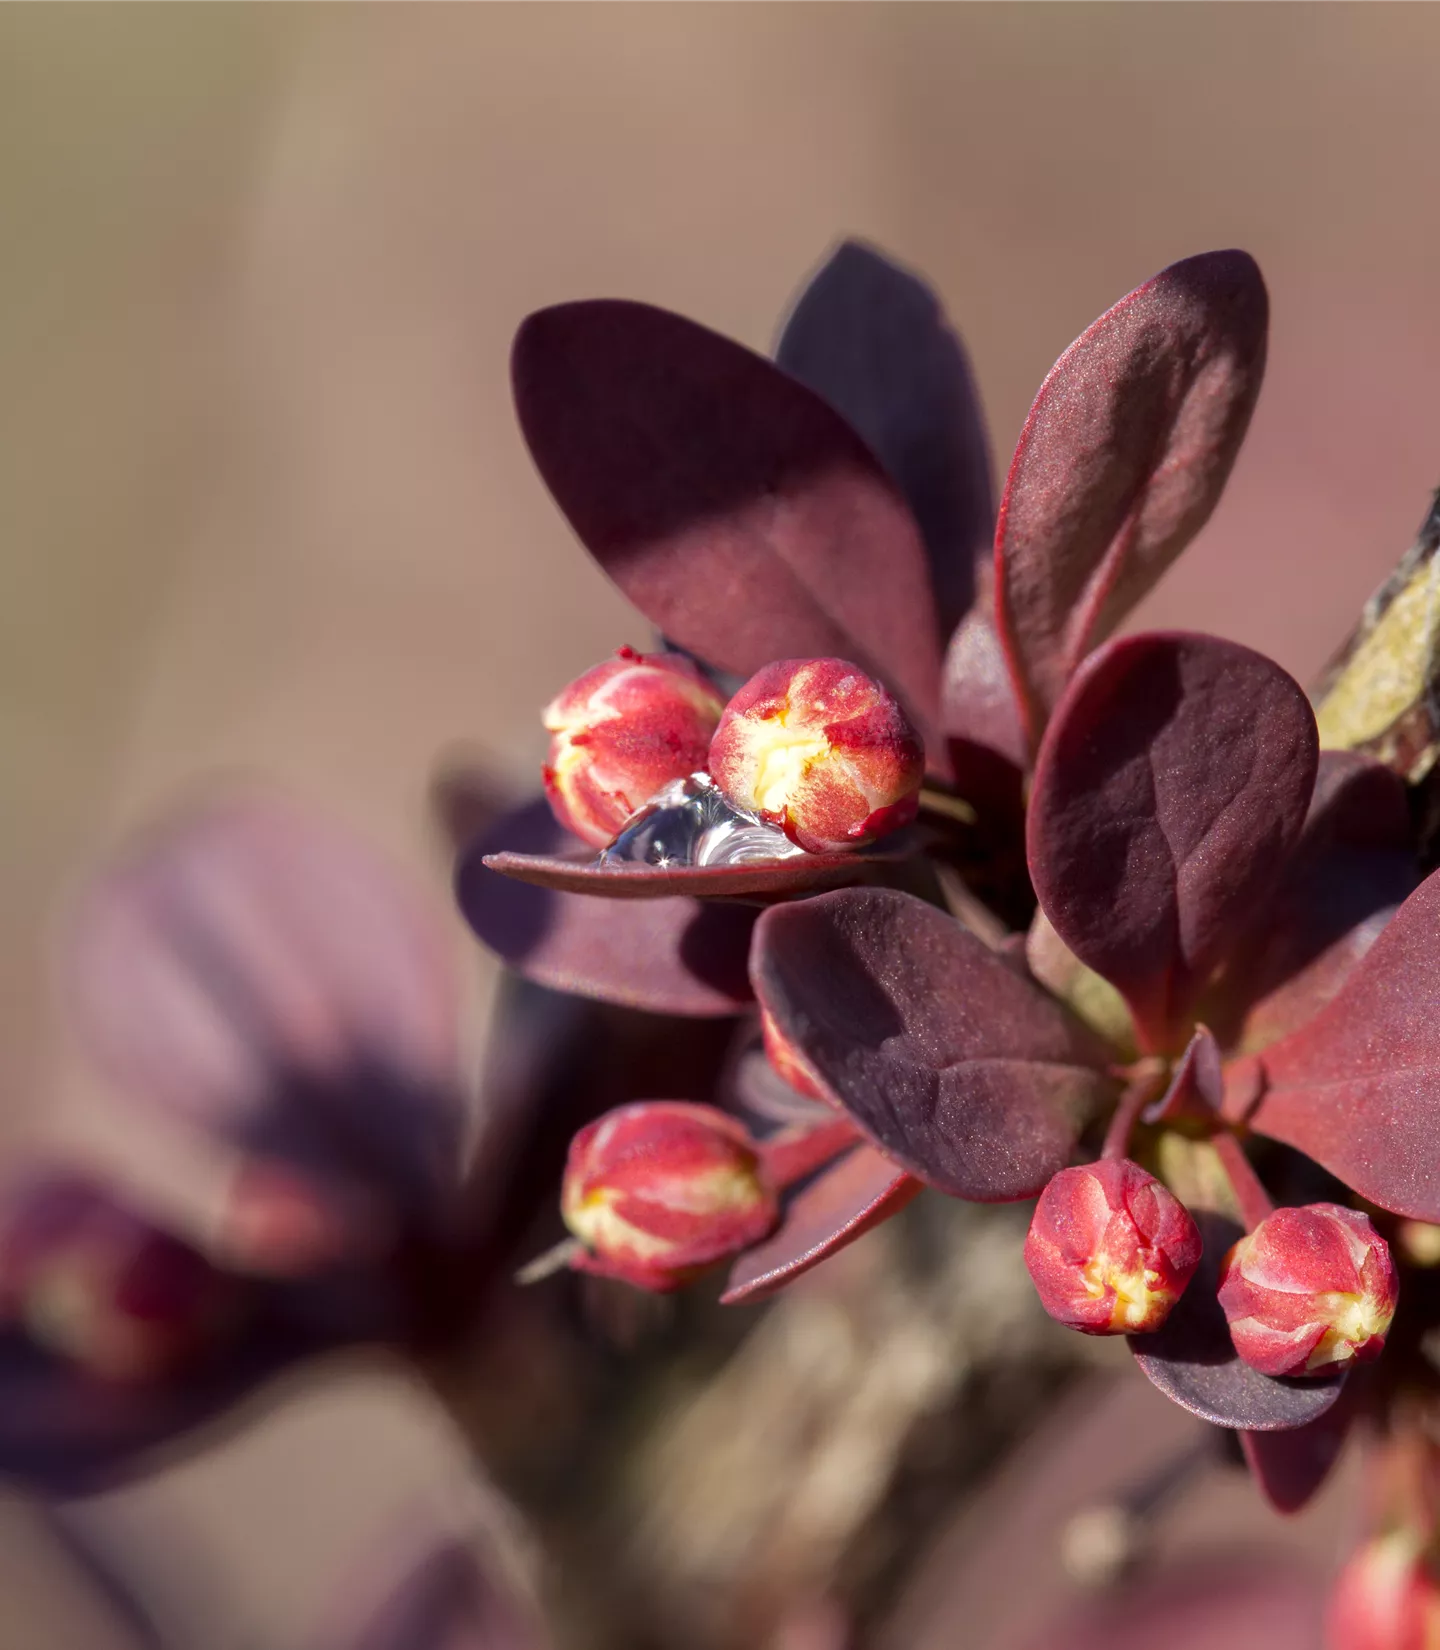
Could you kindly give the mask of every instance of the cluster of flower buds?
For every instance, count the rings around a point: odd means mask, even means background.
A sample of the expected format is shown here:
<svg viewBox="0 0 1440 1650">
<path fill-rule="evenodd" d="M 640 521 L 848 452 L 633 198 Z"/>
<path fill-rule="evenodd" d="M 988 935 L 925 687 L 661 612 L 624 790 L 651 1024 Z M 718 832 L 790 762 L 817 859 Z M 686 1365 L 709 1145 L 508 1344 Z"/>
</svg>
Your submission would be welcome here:
<svg viewBox="0 0 1440 1650">
<path fill-rule="evenodd" d="M 769 1236 L 779 1219 L 778 1197 L 764 1170 L 757 1144 L 739 1122 L 709 1105 L 654 1100 L 634 1103 L 609 1112 L 577 1134 L 570 1146 L 561 1194 L 561 1216 L 583 1249 L 570 1260 L 574 1268 L 617 1278 L 653 1291 L 668 1292 L 685 1285 L 716 1262 Z"/>
<path fill-rule="evenodd" d="M 625 646 L 613 658 L 589 670 L 567 687 L 544 709 L 543 722 L 552 737 L 548 763 L 543 772 L 546 793 L 559 822 L 586 842 L 601 848 L 611 841 L 629 817 L 666 784 L 704 768 L 711 739 L 724 710 L 724 700 L 692 661 L 679 654 L 643 655 Z"/>
<path fill-rule="evenodd" d="M 216 1269 L 201 1254 L 120 1204 L 103 1187 L 79 1176 L 52 1176 L 25 1186 L 8 1209 L 0 1236 L 0 1317 L 24 1330 L 32 1341 L 100 1380 L 141 1383 L 174 1374 L 202 1357 L 235 1318 L 240 1305 L 240 1281 Z"/>
<path fill-rule="evenodd" d="M 1202 1239 L 1193 1217 L 1169 1189 L 1131 1160 L 1103 1159 L 1092 1164 L 1062 1170 L 1051 1179 L 1040 1197 L 1025 1243 L 1024 1260 L 1046 1311 L 1063 1324 L 1092 1335 L 1152 1332 L 1159 1328 L 1189 1283 L 1201 1259 Z"/>
<path fill-rule="evenodd" d="M 1440 1642 L 1440 1581 L 1433 1560 L 1414 1531 L 1400 1530 L 1370 1540 L 1352 1555 L 1338 1578 L 1331 1600 L 1327 1639 L 1330 1650 L 1433 1650 Z"/>
<path fill-rule="evenodd" d="M 1388 1247 L 1365 1215 L 1334 1203 L 1277 1209 L 1231 1248 L 1222 1264 L 1219 1296 L 1238 1354 L 1253 1367 L 1272 1377 L 1319 1374 L 1378 1357 L 1396 1308 L 1398 1283 Z"/>
<path fill-rule="evenodd" d="M 560 822 L 591 845 L 606 846 L 636 811 L 668 783 L 704 769 L 734 806 L 781 828 L 798 846 L 814 853 L 860 848 L 913 820 L 924 770 L 924 746 L 899 704 L 884 687 L 846 661 L 829 658 L 781 661 L 761 669 L 726 705 L 705 676 L 685 657 L 673 654 L 643 656 L 627 648 L 574 681 L 546 709 L 543 719 L 553 738 L 544 780 L 551 806 Z"/>
</svg>

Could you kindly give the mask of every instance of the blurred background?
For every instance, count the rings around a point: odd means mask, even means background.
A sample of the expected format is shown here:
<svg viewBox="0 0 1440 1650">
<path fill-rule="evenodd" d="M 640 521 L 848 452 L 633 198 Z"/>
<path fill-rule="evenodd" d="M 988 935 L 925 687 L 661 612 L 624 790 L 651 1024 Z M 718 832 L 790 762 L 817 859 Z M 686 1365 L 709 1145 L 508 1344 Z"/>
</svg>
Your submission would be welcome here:
<svg viewBox="0 0 1440 1650">
<path fill-rule="evenodd" d="M 794 288 L 843 233 L 868 238 L 931 279 L 965 336 L 990 416 L 998 474 L 1050 362 L 1097 313 L 1166 262 L 1212 246 L 1243 245 L 1265 269 L 1274 308 L 1268 384 L 1224 504 L 1139 620 L 1214 630 L 1265 649 L 1303 678 L 1315 672 L 1411 537 L 1440 478 L 1440 226 L 1433 84 L 1440 10 L 1381 6 L 557 6 L 0 8 L 0 716 L 5 838 L 0 863 L 0 1102 L 7 1155 L 40 1133 L 123 1150 L 124 1123 L 72 1059 L 47 1007 L 46 925 L 70 881 L 114 837 L 214 770 L 263 770 L 353 821 L 445 893 L 445 866 L 426 819 L 425 788 L 442 753 L 478 747 L 519 787 L 542 754 L 537 710 L 557 686 L 645 628 L 582 555 L 530 466 L 508 407 L 507 345 L 528 310 L 568 298 L 613 294 L 659 302 L 764 349 Z M 95 1531 L 151 1558 L 189 1551 L 225 1615 L 203 1643 L 297 1645 L 344 1562 L 398 1507 L 460 1495 L 461 1451 L 440 1416 L 401 1373 L 381 1367 L 302 1381 L 242 1439 L 83 1510 Z M 0 1647 L 109 1641 L 67 1587 L 32 1511 L 12 1497 L 0 1541 Z M 1344 1486 L 1281 1538 L 1329 1554 L 1344 1536 Z M 472 958 L 476 1027 L 491 977 L 454 923 L 455 946 Z"/>
</svg>

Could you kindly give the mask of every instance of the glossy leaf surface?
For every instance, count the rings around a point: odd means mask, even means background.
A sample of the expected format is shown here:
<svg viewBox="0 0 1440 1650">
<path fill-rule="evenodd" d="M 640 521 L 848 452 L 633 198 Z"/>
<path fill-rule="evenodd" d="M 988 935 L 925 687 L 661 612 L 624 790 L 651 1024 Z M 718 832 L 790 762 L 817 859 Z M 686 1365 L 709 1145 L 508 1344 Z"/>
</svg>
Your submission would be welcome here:
<svg viewBox="0 0 1440 1650">
<path fill-rule="evenodd" d="M 1393 1212 L 1426 1221 L 1440 1221 L 1440 967 L 1440 874 L 1435 874 L 1409 897 L 1331 1001 L 1305 1027 L 1265 1049 L 1259 1057 L 1267 1087 L 1250 1119 L 1254 1129 L 1308 1154 L 1364 1197 Z"/>
<path fill-rule="evenodd" d="M 993 532 L 994 502 L 984 418 L 967 353 L 929 285 L 869 245 L 847 239 L 811 279 L 786 320 L 774 355 L 779 365 L 820 394 L 864 438 L 904 494 L 924 536 L 936 599 L 940 641 L 944 643 L 974 601 L 977 557 L 989 552 Z"/>
<path fill-rule="evenodd" d="M 1097 1043 L 1063 1009 L 944 913 L 910 896 L 884 889 L 839 891 L 766 912 L 757 927 L 751 967 L 756 993 L 786 1043 L 794 1047 L 874 1143 L 917 1177 L 953 1195 L 980 1201 L 1001 1201 L 1033 1195 L 1066 1161 L 1086 1115 L 1107 1091 L 1106 1081 L 1089 1063 L 1104 1058 Z"/>
<path fill-rule="evenodd" d="M 1027 823 L 1027 849 L 1035 887 L 1046 916 L 1075 955 L 1121 990 L 1152 1049 L 1167 1049 L 1185 1032 L 1188 1015 L 1208 977 L 1248 925 L 1299 840 L 1313 786 L 1318 750 L 1313 716 L 1301 689 L 1278 665 L 1240 645 L 1188 633 L 1154 633 L 1120 639 L 1092 656 L 1064 696 L 1040 751 Z"/>
<path fill-rule="evenodd" d="M 754 911 L 743 906 L 676 897 L 618 903 L 563 892 L 497 874 L 485 861 L 495 852 L 576 855 L 586 851 L 556 823 L 546 801 L 539 799 L 501 819 L 470 844 L 457 865 L 455 884 L 460 908 L 478 937 L 525 977 L 552 988 L 659 1012 L 702 1016 L 732 1014 L 752 999 L 746 968 Z"/>
<path fill-rule="evenodd" d="M 896 689 L 931 744 L 936 738 L 940 650 L 924 546 L 905 501 L 858 435 L 817 395 L 753 352 L 677 315 L 639 303 L 604 300 L 561 305 L 530 316 L 517 336 L 512 362 L 516 408 L 532 456 L 552 493 L 585 545 L 636 606 L 672 640 L 723 669 L 747 676 L 778 658 L 835 656 L 848 659 Z"/>
<path fill-rule="evenodd" d="M 997 527 L 997 616 L 1017 680 L 1032 744 L 1038 743 L 1047 716 L 1087 652 L 1108 635 L 1210 517 L 1246 432 L 1263 376 L 1269 303 L 1259 269 L 1247 253 L 1218 250 L 1172 265 L 1122 299 L 1082 334 L 1058 360 L 1035 399 L 1012 460 Z"/>
<path fill-rule="evenodd" d="M 722 1302 L 727 1305 L 762 1298 L 792 1281 L 903 1208 L 921 1190 L 921 1183 L 880 1153 L 862 1144 L 806 1184 L 785 1204 L 780 1225 L 770 1237 L 741 1255 L 733 1265 Z"/>
<path fill-rule="evenodd" d="M 1211 1423 L 1246 1431 L 1265 1432 L 1293 1429 L 1317 1420 L 1338 1400 L 1343 1378 L 1274 1379 L 1259 1373 L 1241 1360 L 1235 1352 L 1226 1320 L 1216 1296 L 1220 1260 L 1242 1233 L 1239 1223 L 1205 1210 L 1193 1210 L 1206 1244 L 1199 1269 L 1160 1330 L 1129 1340 L 1139 1366 L 1155 1386 L 1183 1408 Z"/>
</svg>

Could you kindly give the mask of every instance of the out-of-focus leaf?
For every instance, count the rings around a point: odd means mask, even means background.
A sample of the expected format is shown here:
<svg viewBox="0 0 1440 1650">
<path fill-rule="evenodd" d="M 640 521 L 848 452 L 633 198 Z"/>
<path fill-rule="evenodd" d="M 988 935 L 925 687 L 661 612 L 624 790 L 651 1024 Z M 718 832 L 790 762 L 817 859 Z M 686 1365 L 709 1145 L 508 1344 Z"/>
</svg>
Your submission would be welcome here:
<svg viewBox="0 0 1440 1650">
<path fill-rule="evenodd" d="M 1263 377 L 1269 302 L 1258 267 L 1244 251 L 1217 251 L 1172 264 L 1121 300 L 1087 329 L 1058 360 L 1035 399 L 1012 460 L 997 526 L 997 619 L 1017 681 L 1032 746 L 1038 743 L 1048 714 L 1087 652 L 1108 635 L 1205 523 L 1218 500 L 1246 431 Z"/>
<path fill-rule="evenodd" d="M 634 302 L 602 300 L 561 305 L 530 316 L 515 339 L 512 376 L 520 424 L 542 477 L 585 545 L 636 606 L 679 645 L 745 678 L 779 658 L 838 656 L 883 679 L 898 693 L 923 733 L 933 760 L 944 760 L 938 732 L 940 646 L 923 543 L 908 506 L 862 440 L 821 398 L 760 356 L 673 313 Z"/>
<path fill-rule="evenodd" d="M 780 1226 L 768 1239 L 741 1255 L 732 1268 L 722 1303 L 733 1304 L 761 1298 L 781 1288 L 904 1207 L 921 1188 L 921 1183 L 874 1149 L 862 1144 L 811 1180 L 785 1204 Z"/>
<path fill-rule="evenodd" d="M 925 538 L 935 595 L 942 644 L 974 602 L 977 558 L 989 551 L 994 525 L 994 502 L 985 422 L 968 356 L 934 292 L 919 278 L 862 241 L 844 241 L 811 279 L 786 320 L 774 354 L 779 365 L 823 396 L 867 442 L 904 494 Z"/>
<path fill-rule="evenodd" d="M 76 902 L 61 948 L 60 989 L 79 1033 L 106 1072 L 134 1097 L 184 1114 L 196 1124 L 313 1168 L 377 1182 L 414 1200 L 429 1200 L 454 1174 L 463 1117 L 458 1075 L 458 986 L 444 929 L 386 861 L 345 831 L 289 802 L 252 798 L 211 804 L 170 822 L 96 876 Z"/>
<path fill-rule="evenodd" d="M 773 1067 L 758 1040 L 738 1049 L 722 1081 L 722 1095 L 727 1102 L 771 1123 L 792 1124 L 813 1124 L 834 1115 L 834 1108 L 801 1092 L 784 1079 Z"/>
<path fill-rule="evenodd" d="M 1198 994 L 1268 892 L 1299 838 L 1314 785 L 1317 751 L 1313 715 L 1299 686 L 1275 663 L 1237 644 L 1188 633 L 1153 633 L 1116 640 L 1091 657 L 1065 694 L 1040 750 L 1027 825 L 1027 847 L 1034 885 L 1047 918 L 1077 957 L 1120 989 L 1132 1009 L 1142 1041 L 1164 1051 L 1182 1034 Z"/>
<path fill-rule="evenodd" d="M 944 730 L 951 743 L 957 785 L 967 794 L 974 789 L 982 753 L 989 756 L 991 764 L 1002 764 L 1017 775 L 1028 765 L 1029 752 L 1011 677 L 992 621 L 983 611 L 973 609 L 954 631 L 943 662 L 942 711 Z"/>
<path fill-rule="evenodd" d="M 1440 1221 L 1440 968 L 1440 873 L 1433 874 L 1409 897 L 1336 994 L 1311 1022 L 1258 1055 L 1265 1088 L 1249 1122 L 1258 1131 L 1306 1153 L 1360 1194 L 1391 1212 L 1426 1221 Z"/>
<path fill-rule="evenodd" d="M 1300 1511 L 1322 1487 L 1339 1458 L 1357 1411 L 1352 1398 L 1355 1384 L 1353 1377 L 1335 1404 L 1316 1420 L 1298 1428 L 1276 1432 L 1240 1431 L 1239 1437 L 1244 1456 L 1259 1490 L 1274 1510 L 1286 1515 Z"/>
<path fill-rule="evenodd" d="M 1107 1092 L 1107 1081 L 1093 1065 L 1104 1059 L 1100 1044 L 1067 1012 L 942 912 L 918 899 L 886 889 L 845 890 L 768 911 L 757 926 L 751 966 L 757 996 L 783 1039 L 794 1047 L 875 1144 L 918 1178 L 954 1195 L 978 1201 L 1004 1201 L 1034 1195 L 1066 1161 L 1087 1115 Z"/>
<path fill-rule="evenodd" d="M 752 999 L 746 968 L 754 911 L 744 906 L 681 897 L 624 903 L 592 899 L 497 875 L 485 862 L 495 852 L 580 854 L 582 846 L 559 826 L 543 798 L 503 817 L 473 842 L 458 861 L 455 883 L 460 909 L 480 939 L 520 973 L 546 986 L 664 1013 L 706 1016 L 733 1014 Z"/>
<path fill-rule="evenodd" d="M 863 878 L 871 866 L 893 863 L 898 854 L 862 851 L 843 854 L 809 854 L 781 860 L 693 866 L 661 866 L 637 862 L 599 865 L 592 858 L 501 852 L 485 855 L 482 864 L 500 875 L 543 888 L 610 901 L 667 900 L 681 898 L 765 900 L 847 884 Z"/>
<path fill-rule="evenodd" d="M 1227 1045 L 1252 1053 L 1301 1026 L 1334 996 L 1418 881 L 1409 813 L 1402 781 L 1376 761 L 1354 753 L 1322 750 L 1314 796 L 1300 843 L 1274 890 L 1261 907 L 1247 934 L 1237 943 L 1220 979 L 1207 994 L 1204 1010 Z"/>
<path fill-rule="evenodd" d="M 1338 1400 L 1344 1377 L 1277 1379 L 1260 1374 L 1237 1356 L 1216 1294 L 1220 1261 L 1244 1229 L 1228 1218 L 1203 1209 L 1193 1209 L 1205 1243 L 1201 1265 L 1163 1326 L 1153 1333 L 1128 1337 L 1140 1369 L 1161 1392 L 1185 1409 L 1209 1422 L 1246 1431 L 1265 1432 L 1293 1429 L 1315 1421 Z"/>
</svg>

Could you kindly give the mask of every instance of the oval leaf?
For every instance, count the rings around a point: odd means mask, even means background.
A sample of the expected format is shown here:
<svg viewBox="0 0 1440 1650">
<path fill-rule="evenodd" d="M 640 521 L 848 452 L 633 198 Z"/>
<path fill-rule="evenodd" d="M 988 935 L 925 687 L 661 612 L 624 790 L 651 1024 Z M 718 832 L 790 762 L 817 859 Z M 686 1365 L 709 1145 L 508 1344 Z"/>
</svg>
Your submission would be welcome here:
<svg viewBox="0 0 1440 1650">
<path fill-rule="evenodd" d="M 1122 991 L 1150 1048 L 1168 1051 L 1183 1033 L 1197 996 L 1272 886 L 1299 838 L 1314 784 L 1318 750 L 1313 715 L 1300 687 L 1275 663 L 1238 644 L 1186 633 L 1155 633 L 1120 639 L 1094 654 L 1066 693 L 1040 750 L 1027 825 L 1027 847 L 1034 886 L 1048 920 L 1076 956 Z"/>
<path fill-rule="evenodd" d="M 1352 1398 L 1355 1382 L 1351 1380 L 1336 1403 L 1318 1419 L 1298 1428 L 1277 1432 L 1241 1431 L 1237 1436 L 1254 1481 L 1267 1502 L 1279 1513 L 1288 1515 L 1300 1511 L 1320 1490 L 1338 1461 L 1357 1411 Z"/>
<path fill-rule="evenodd" d="M 780 658 L 836 656 L 850 660 L 892 685 L 938 754 L 939 644 L 924 549 L 914 517 L 863 441 L 820 397 L 750 350 L 672 313 L 640 303 L 604 300 L 561 305 L 530 316 L 516 337 L 512 367 L 519 422 L 541 475 L 588 550 L 640 610 L 677 644 L 744 678 Z"/>
<path fill-rule="evenodd" d="M 721 1304 L 735 1304 L 760 1299 L 780 1289 L 906 1206 L 921 1188 L 921 1183 L 874 1149 L 861 1145 L 814 1178 L 786 1203 L 780 1226 L 767 1240 L 742 1254 L 733 1266 Z"/>
<path fill-rule="evenodd" d="M 1440 1221 L 1440 976 L 1440 873 L 1435 873 L 1407 899 L 1338 992 L 1311 1022 L 1260 1053 L 1265 1090 L 1249 1121 L 1255 1130 L 1304 1151 L 1362 1196 L 1394 1213 L 1431 1222 Z"/>
<path fill-rule="evenodd" d="M 504 817 L 472 843 L 459 860 L 454 881 L 460 909 L 479 938 L 521 974 L 545 986 L 657 1012 L 702 1016 L 734 1014 L 753 998 L 746 970 L 754 910 L 739 905 L 674 898 L 622 903 L 591 899 L 496 875 L 484 862 L 494 851 L 579 852 L 582 846 L 560 828 L 543 797 Z"/>
<path fill-rule="evenodd" d="M 878 889 L 845 890 L 768 911 L 757 926 L 751 968 L 756 994 L 786 1043 L 795 1048 L 871 1140 L 919 1179 L 957 1196 L 979 1201 L 1005 1201 L 1033 1195 L 1065 1163 L 1088 1113 L 1107 1092 L 1107 1082 L 1089 1063 L 1104 1059 L 1098 1044 L 1056 1004 L 944 913 L 909 895 Z"/>
<path fill-rule="evenodd" d="M 1237 1356 L 1217 1293 L 1220 1261 L 1243 1231 L 1239 1224 L 1211 1211 L 1194 1210 L 1205 1244 L 1201 1265 L 1163 1326 L 1152 1334 L 1129 1336 L 1129 1344 L 1142 1371 L 1158 1389 L 1186 1410 L 1214 1424 L 1254 1432 L 1280 1431 L 1308 1425 L 1329 1410 L 1340 1394 L 1344 1377 L 1277 1379 L 1260 1374 Z"/>
<path fill-rule="evenodd" d="M 1020 437 L 1005 486 L 996 537 L 997 614 L 1034 746 L 1069 677 L 1094 645 L 1108 635 L 1205 523 L 1217 502 L 1246 432 L 1263 376 L 1269 302 L 1258 267 L 1247 253 L 1232 250 L 1208 253 L 1171 265 L 1106 312 L 1061 356 L 1040 389 Z"/>
<path fill-rule="evenodd" d="M 821 395 L 864 438 L 904 494 L 924 537 L 936 598 L 940 641 L 946 640 L 974 601 L 977 558 L 989 551 L 995 522 L 989 444 L 968 355 L 927 283 L 861 241 L 846 240 L 811 279 L 786 321 L 774 355 L 780 366 Z"/>
</svg>

